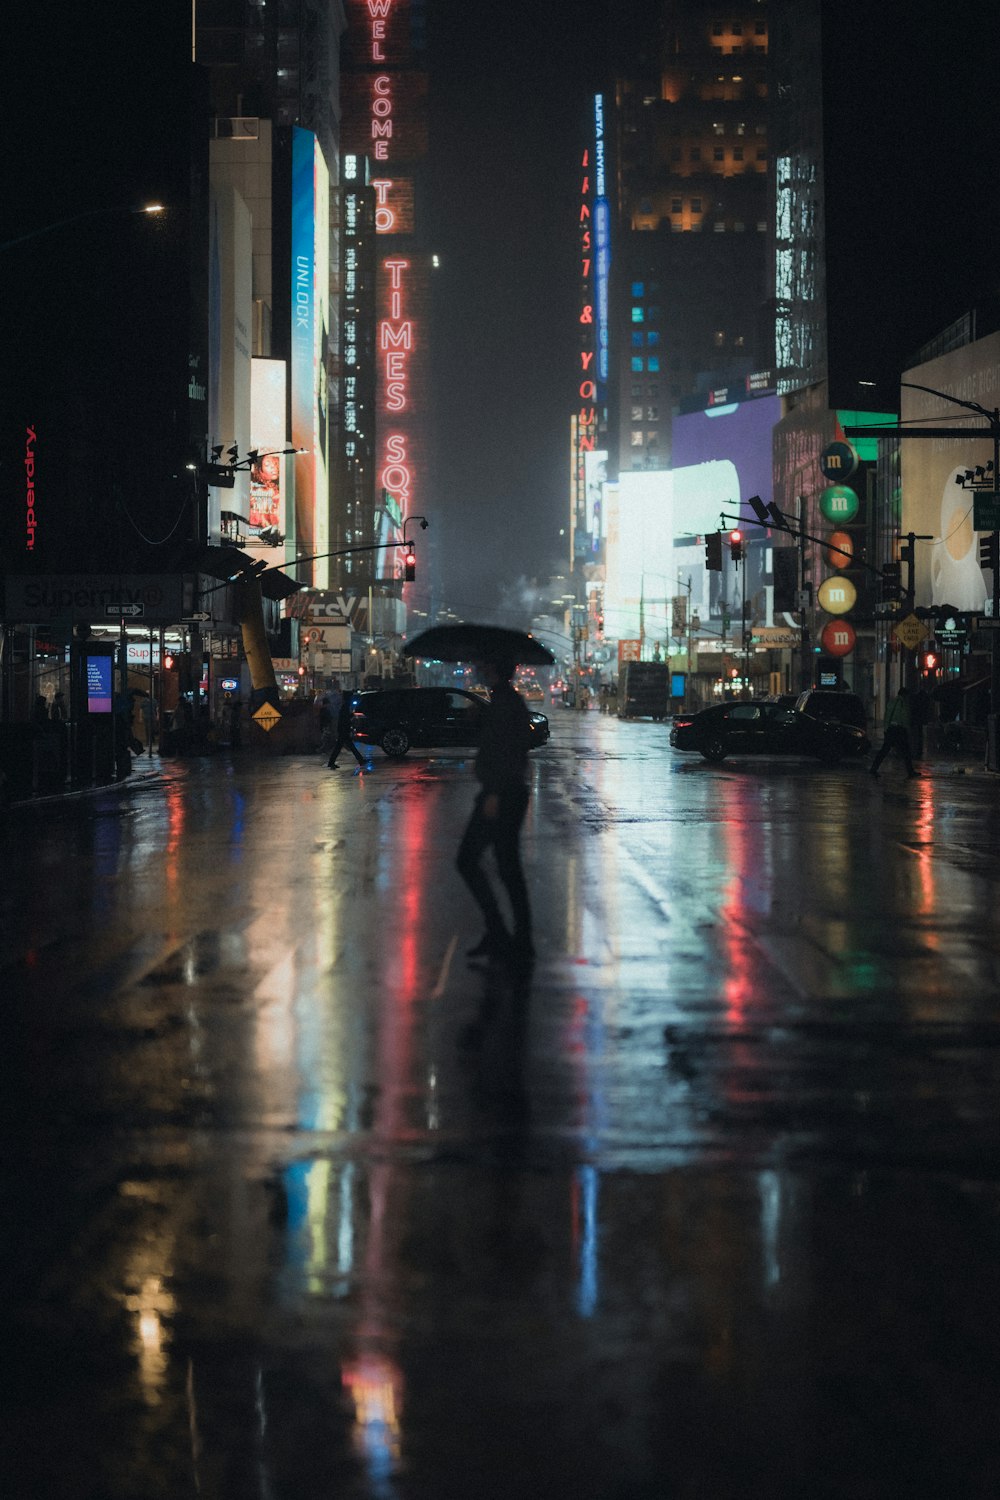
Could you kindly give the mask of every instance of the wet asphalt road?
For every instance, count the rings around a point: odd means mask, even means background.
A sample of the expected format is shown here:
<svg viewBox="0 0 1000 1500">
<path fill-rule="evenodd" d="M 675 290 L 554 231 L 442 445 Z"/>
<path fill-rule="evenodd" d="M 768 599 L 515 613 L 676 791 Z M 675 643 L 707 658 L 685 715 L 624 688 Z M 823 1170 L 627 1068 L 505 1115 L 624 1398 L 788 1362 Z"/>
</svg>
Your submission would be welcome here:
<svg viewBox="0 0 1000 1500">
<path fill-rule="evenodd" d="M 479 927 L 451 863 L 472 795 L 470 760 L 421 752 L 362 777 L 303 758 L 165 763 L 163 777 L 53 806 L 13 809 L 1 833 L 6 1437 L 0 1467 L 2 1500 L 142 1500 L 210 1495 L 243 1500 L 727 1500 L 731 1497 L 995 1499 L 1000 1493 L 1000 1016 L 1000 782 L 939 767 L 917 781 L 782 761 L 707 763 L 669 751 L 665 727 L 553 711 L 554 742 L 535 756 L 525 851 L 536 915 L 539 962 L 527 981 L 464 960 Z"/>
</svg>

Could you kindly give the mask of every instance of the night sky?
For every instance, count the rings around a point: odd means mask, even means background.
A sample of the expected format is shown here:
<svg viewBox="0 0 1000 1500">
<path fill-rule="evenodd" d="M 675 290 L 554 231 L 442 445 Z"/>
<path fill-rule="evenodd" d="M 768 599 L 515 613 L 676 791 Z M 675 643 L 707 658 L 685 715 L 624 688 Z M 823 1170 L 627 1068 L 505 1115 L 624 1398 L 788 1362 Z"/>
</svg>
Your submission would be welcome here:
<svg viewBox="0 0 1000 1500">
<path fill-rule="evenodd" d="M 559 533 L 568 509 L 568 428 L 576 347 L 575 168 L 591 92 L 607 84 L 606 61 L 632 47 L 656 5 L 585 2 L 569 9 L 522 1 L 488 8 L 459 0 L 429 0 L 432 119 L 429 210 L 430 244 L 441 256 L 435 348 L 439 449 L 433 510 L 443 601 L 466 613 L 487 601 L 496 583 L 565 566 Z M 831 193 L 839 205 L 830 223 L 831 346 L 842 365 L 891 388 L 906 357 L 995 284 L 997 108 L 989 81 L 998 59 L 995 35 L 981 35 L 986 10 L 973 0 L 948 5 L 915 0 L 904 10 L 863 0 L 838 0 L 828 6 L 827 54 L 835 75 L 827 106 L 838 143 L 837 160 L 826 163 Z"/>
<path fill-rule="evenodd" d="M 431 246 L 443 257 L 436 285 L 435 352 L 439 492 L 433 499 L 443 602 L 465 614 L 481 607 L 501 581 L 566 569 L 568 540 L 557 535 L 568 514 L 569 419 L 573 404 L 578 338 L 577 192 L 579 154 L 590 119 L 590 96 L 603 82 L 603 68 L 612 47 L 625 45 L 628 14 L 650 12 L 648 3 L 616 4 L 613 30 L 608 5 L 590 0 L 573 8 L 518 2 L 486 7 L 455 0 L 430 0 L 429 12 L 432 115 L 429 210 Z"/>
</svg>

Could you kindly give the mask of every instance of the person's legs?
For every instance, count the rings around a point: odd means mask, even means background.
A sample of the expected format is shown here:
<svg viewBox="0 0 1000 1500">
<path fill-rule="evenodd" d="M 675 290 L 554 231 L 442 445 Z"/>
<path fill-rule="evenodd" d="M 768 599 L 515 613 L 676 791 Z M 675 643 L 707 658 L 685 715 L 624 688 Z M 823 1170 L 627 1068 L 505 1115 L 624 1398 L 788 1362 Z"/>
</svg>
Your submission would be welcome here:
<svg viewBox="0 0 1000 1500">
<path fill-rule="evenodd" d="M 891 745 L 891 729 L 884 732 L 883 741 L 869 769 L 872 775 L 877 775 L 879 768 L 889 752 Z"/>
<path fill-rule="evenodd" d="M 337 757 L 343 747 L 343 737 L 338 734 L 336 739 L 328 761 L 328 768 L 336 768 L 336 763 Z"/>
<path fill-rule="evenodd" d="M 499 875 L 509 897 L 514 923 L 514 943 L 524 951 L 531 951 L 532 923 L 529 897 L 520 854 L 520 834 L 528 803 L 528 787 L 520 786 L 501 795 L 494 842 Z"/>
<path fill-rule="evenodd" d="M 486 925 L 486 941 L 497 946 L 508 939 L 500 910 L 490 883 L 481 867 L 482 856 L 489 844 L 494 841 L 496 820 L 485 819 L 482 812 L 483 794 L 479 794 L 457 852 L 456 867 L 481 911 Z M 489 951 L 481 944 L 477 947 L 482 951 Z"/>
<path fill-rule="evenodd" d="M 353 755 L 360 765 L 366 764 L 366 757 L 359 751 L 357 746 L 353 739 L 349 735 L 347 743 Z"/>
</svg>

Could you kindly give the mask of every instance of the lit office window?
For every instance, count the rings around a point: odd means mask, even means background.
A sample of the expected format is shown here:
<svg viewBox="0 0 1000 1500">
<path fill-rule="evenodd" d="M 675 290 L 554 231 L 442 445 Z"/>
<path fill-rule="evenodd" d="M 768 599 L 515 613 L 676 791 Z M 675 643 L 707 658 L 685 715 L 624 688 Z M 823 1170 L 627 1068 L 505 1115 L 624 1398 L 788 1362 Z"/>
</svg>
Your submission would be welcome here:
<svg viewBox="0 0 1000 1500">
<path fill-rule="evenodd" d="M 641 299 L 644 295 L 644 282 L 632 282 L 631 294 L 634 299 Z"/>
<path fill-rule="evenodd" d="M 631 321 L 635 324 L 642 324 L 645 320 L 645 314 L 644 309 L 640 306 L 633 306 L 631 310 Z"/>
<path fill-rule="evenodd" d="M 644 369 L 644 362 L 642 358 L 633 356 L 631 360 L 631 371 L 634 373 L 642 373 Z"/>
</svg>

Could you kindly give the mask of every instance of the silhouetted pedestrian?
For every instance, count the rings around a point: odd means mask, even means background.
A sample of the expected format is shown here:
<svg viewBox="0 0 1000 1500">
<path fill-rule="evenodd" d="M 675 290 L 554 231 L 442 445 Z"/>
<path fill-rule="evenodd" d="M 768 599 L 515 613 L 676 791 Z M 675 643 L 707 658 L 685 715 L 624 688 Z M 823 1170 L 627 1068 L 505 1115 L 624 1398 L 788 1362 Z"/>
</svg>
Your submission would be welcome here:
<svg viewBox="0 0 1000 1500">
<path fill-rule="evenodd" d="M 905 687 L 901 687 L 886 712 L 882 744 L 870 769 L 870 774 L 877 777 L 880 766 L 892 749 L 903 759 L 909 779 L 915 776 L 910 744 L 911 716 L 909 693 Z"/>
<path fill-rule="evenodd" d="M 344 692 L 336 719 L 336 740 L 328 761 L 328 769 L 339 769 L 335 761 L 342 748 L 349 748 L 360 766 L 371 770 L 371 765 L 359 751 L 353 739 L 352 728 L 353 702 L 350 692 Z"/>
<path fill-rule="evenodd" d="M 50 710 L 50 717 L 52 721 L 59 722 L 64 722 L 68 718 L 64 692 L 60 690 L 54 694 L 53 701 Z"/>
<path fill-rule="evenodd" d="M 533 957 L 531 910 L 520 855 L 520 833 L 528 803 L 527 758 L 531 735 L 527 706 L 510 683 L 515 663 L 482 662 L 481 673 L 489 689 L 491 701 L 475 762 L 475 773 L 481 787 L 458 851 L 455 865 L 485 917 L 485 932 L 468 956 L 507 957 L 527 965 Z M 513 937 L 508 933 L 492 886 L 480 863 L 488 847 L 493 847 L 500 879 L 509 897 L 514 927 Z"/>
</svg>

